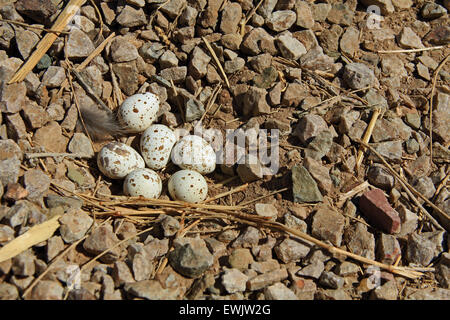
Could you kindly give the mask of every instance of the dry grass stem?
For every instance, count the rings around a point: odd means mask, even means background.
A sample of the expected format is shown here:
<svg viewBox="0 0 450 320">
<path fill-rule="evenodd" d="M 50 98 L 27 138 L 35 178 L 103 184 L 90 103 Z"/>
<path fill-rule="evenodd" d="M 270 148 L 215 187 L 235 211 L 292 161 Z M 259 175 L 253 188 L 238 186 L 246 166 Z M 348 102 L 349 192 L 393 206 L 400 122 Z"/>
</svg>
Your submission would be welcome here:
<svg viewBox="0 0 450 320">
<path fill-rule="evenodd" d="M 231 87 L 227 76 L 218 58 L 210 44 L 208 40 L 203 36 L 202 35 L 202 39 L 217 65 L 223 77 L 228 88 L 231 89 Z"/>
<path fill-rule="evenodd" d="M 412 49 L 408 49 L 390 50 L 380 50 L 376 52 L 380 53 L 408 53 L 421 52 L 425 51 L 436 50 L 444 48 L 444 46 L 437 46 L 433 47 L 424 48 Z"/>
<path fill-rule="evenodd" d="M 69 32 L 53 30 L 38 26 L 33 25 L 29 25 L 29 24 L 17 21 L 15 21 L 7 19 L 0 19 L 1 22 L 4 22 L 17 25 L 22 26 L 26 28 L 40 30 L 51 33 L 60 34 L 69 34 Z"/>
<path fill-rule="evenodd" d="M 368 143 L 370 139 L 377 120 L 381 112 L 381 110 L 377 108 L 376 108 L 373 113 L 371 119 L 367 128 L 362 138 L 363 143 Z M 362 162 L 364 153 L 363 147 L 360 147 L 362 148 L 358 151 L 356 163 L 356 170 L 358 170 Z"/>
</svg>

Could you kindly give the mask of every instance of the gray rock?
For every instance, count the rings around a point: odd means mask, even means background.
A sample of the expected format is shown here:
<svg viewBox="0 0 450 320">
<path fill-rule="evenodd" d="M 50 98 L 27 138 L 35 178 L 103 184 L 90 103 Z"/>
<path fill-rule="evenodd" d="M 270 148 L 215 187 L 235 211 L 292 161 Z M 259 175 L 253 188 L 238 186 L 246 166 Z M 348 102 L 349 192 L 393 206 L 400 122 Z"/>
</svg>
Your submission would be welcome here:
<svg viewBox="0 0 450 320">
<path fill-rule="evenodd" d="M 375 80 L 374 72 L 370 69 L 364 64 L 360 63 L 350 63 L 345 66 L 343 75 L 343 79 L 351 89 L 360 89 L 364 88 L 373 84 Z"/>
<path fill-rule="evenodd" d="M 407 209 L 405 206 L 401 205 L 398 209 L 399 216 L 401 220 L 401 230 L 399 233 L 400 236 L 404 236 L 409 234 L 413 232 L 417 229 L 419 217 L 414 213 Z"/>
<path fill-rule="evenodd" d="M 311 202 L 321 202 L 323 199 L 322 195 L 319 190 L 315 181 L 311 176 L 307 170 L 302 166 L 294 166 L 292 169 L 292 176 L 293 188 L 292 186 L 294 202 L 300 203 Z"/>
<path fill-rule="evenodd" d="M 249 265 L 253 263 L 254 261 L 253 257 L 249 249 L 245 248 L 240 248 L 233 250 L 231 253 L 228 257 L 228 264 L 229 264 L 231 268 L 242 270 L 248 269 Z"/>
<path fill-rule="evenodd" d="M 213 263 L 213 258 L 202 239 L 194 239 L 184 238 L 185 241 L 181 241 L 175 244 L 175 249 L 169 253 L 169 260 L 172 267 L 178 272 L 184 276 L 191 278 L 199 278 Z"/>
<path fill-rule="evenodd" d="M 46 195 L 49 189 L 50 185 L 50 178 L 44 173 L 38 169 L 32 169 L 25 172 L 24 177 L 24 181 L 25 187 L 28 192 L 28 198 L 32 200 L 38 200 L 38 201 L 42 200 L 42 197 Z"/>
<path fill-rule="evenodd" d="M 288 59 L 297 60 L 303 55 L 307 53 L 307 51 L 303 44 L 298 40 L 292 36 L 292 35 L 289 31 L 285 31 L 277 36 L 277 44 L 280 51 L 283 57 Z"/>
<path fill-rule="evenodd" d="M 429 199 L 433 196 L 436 191 L 436 189 L 431 178 L 429 177 L 420 177 L 414 184 L 414 188 L 425 197 Z"/>
<path fill-rule="evenodd" d="M 377 164 L 373 164 L 369 169 L 367 173 L 367 176 L 370 183 L 375 186 L 384 190 L 388 191 L 394 187 L 395 179 L 385 168 L 383 165 Z"/>
<path fill-rule="evenodd" d="M 274 220 L 276 219 L 278 212 L 276 208 L 273 204 L 260 203 L 256 203 L 255 206 L 255 211 L 258 216 L 269 218 L 269 219 Z"/>
<path fill-rule="evenodd" d="M 317 136 L 313 137 L 306 150 L 305 151 L 305 157 L 310 157 L 316 160 L 321 160 L 325 155 L 329 153 L 333 140 L 332 134 L 327 130 L 319 132 Z"/>
<path fill-rule="evenodd" d="M 276 51 L 274 42 L 274 38 L 266 31 L 262 28 L 254 28 L 247 34 L 244 37 L 240 48 L 242 52 L 251 55 L 256 55 L 262 53 L 269 53 L 273 55 Z"/>
<path fill-rule="evenodd" d="M 131 61 L 137 59 L 139 55 L 137 50 L 135 46 L 131 43 L 124 37 L 116 37 L 111 43 L 110 49 L 110 53 L 111 57 L 114 62 L 126 62 Z"/>
<path fill-rule="evenodd" d="M 234 268 L 232 269 L 226 269 L 224 273 L 221 278 L 222 280 L 222 284 L 228 293 L 233 294 L 231 293 L 241 292 L 246 290 L 246 283 L 248 279 L 248 277 L 239 270 Z"/>
<path fill-rule="evenodd" d="M 339 289 L 343 287 L 344 283 L 344 278 L 341 277 L 330 271 L 323 271 L 321 275 L 319 281 L 320 284 L 329 288 L 335 289 Z"/>
<path fill-rule="evenodd" d="M 445 288 L 448 289 L 450 288 L 450 253 L 443 253 L 439 262 L 436 268 L 436 277 L 439 282 L 440 285 Z"/>
<path fill-rule="evenodd" d="M 32 204 L 25 200 L 19 200 L 21 201 L 16 201 L 16 203 L 10 208 L 5 216 L 3 221 L 7 223 L 10 227 L 14 228 L 20 225 L 24 225 L 28 217 L 31 213 L 33 209 Z"/>
<path fill-rule="evenodd" d="M 135 279 L 134 279 L 129 267 L 128 266 L 124 261 L 116 261 L 113 266 L 111 275 L 114 281 L 116 287 L 119 287 L 127 283 L 134 282 L 135 282 Z"/>
<path fill-rule="evenodd" d="M 339 213 L 333 210 L 331 210 L 324 208 L 320 208 L 314 215 L 311 229 L 312 235 L 321 239 L 329 241 L 338 247 L 341 245 L 342 237 L 345 224 L 345 218 Z"/>
<path fill-rule="evenodd" d="M 272 13 L 272 14 L 266 21 L 266 25 L 272 30 L 278 32 L 286 30 L 290 28 L 296 21 L 296 13 L 290 10 L 280 10 Z"/>
<path fill-rule="evenodd" d="M 119 242 L 119 240 L 116 235 L 112 231 L 112 227 L 109 225 L 104 225 L 93 230 L 91 234 L 84 240 L 83 244 L 83 248 L 90 254 L 97 255 L 109 249 L 111 249 L 104 255 L 99 260 L 106 263 L 112 263 L 116 261 L 120 258 L 120 254 L 121 250 L 120 247 L 111 248 Z"/>
<path fill-rule="evenodd" d="M 17 287 L 11 284 L 5 282 L 0 284 L 0 300 L 15 300 L 19 298 L 19 293 Z"/>
<path fill-rule="evenodd" d="M 126 5 L 122 10 L 118 16 L 116 18 L 117 23 L 124 27 L 131 28 L 141 26 L 146 24 L 147 23 L 147 19 L 145 14 L 142 8 L 137 9 L 131 6 Z"/>
<path fill-rule="evenodd" d="M 336 271 L 339 276 L 344 277 L 355 275 L 360 271 L 360 269 L 358 265 L 354 263 L 346 261 L 343 262 L 337 266 Z"/>
<path fill-rule="evenodd" d="M 233 243 L 232 246 L 233 248 L 240 247 L 249 248 L 254 246 L 258 244 L 260 239 L 261 235 L 260 231 L 256 228 L 252 226 L 248 226 L 236 239 Z"/>
<path fill-rule="evenodd" d="M 303 144 L 310 143 L 311 139 L 319 135 L 319 133 L 328 129 L 328 125 L 323 119 L 323 118 L 317 115 L 312 114 L 308 114 L 300 119 L 295 129 L 293 134 L 298 137 Z"/>
<path fill-rule="evenodd" d="M 295 4 L 296 15 L 297 15 L 296 25 L 302 28 L 311 29 L 314 25 L 314 20 L 313 13 L 309 4 L 305 1 L 296 1 Z"/>
<path fill-rule="evenodd" d="M 400 33 L 399 36 L 399 44 L 404 48 L 408 48 L 406 49 L 413 48 L 423 48 L 423 46 L 422 42 L 420 38 L 412 29 L 408 27 L 404 27 Z"/>
<path fill-rule="evenodd" d="M 402 141 L 398 140 L 396 141 L 389 141 L 371 144 L 375 149 L 375 150 L 383 156 L 387 161 L 391 161 L 397 163 L 401 162 L 402 152 Z M 375 154 L 371 153 L 370 152 L 369 159 L 373 160 L 377 162 L 381 162 L 381 161 Z"/>
<path fill-rule="evenodd" d="M 131 295 L 149 300 L 175 300 L 178 294 L 178 290 L 174 290 L 173 288 L 163 288 L 159 281 L 155 280 L 144 280 L 138 282 L 128 283 L 124 285 L 124 291 Z"/>
<path fill-rule="evenodd" d="M 300 230 L 301 231 L 306 233 L 307 229 L 307 223 L 294 215 L 290 213 L 286 213 L 284 216 L 284 224 L 288 227 Z"/>
<path fill-rule="evenodd" d="M 357 223 L 345 231 L 345 238 L 347 242 L 347 246 L 350 251 L 354 253 L 373 260 L 375 259 L 375 240 L 374 235 L 367 231 L 367 226 L 361 223 Z"/>
<path fill-rule="evenodd" d="M 121 90 L 128 96 L 133 95 L 137 90 L 139 85 L 138 72 L 136 61 L 138 60 L 133 60 L 133 61 L 114 63 L 112 65 L 113 70 L 118 78 L 118 83 Z"/>
<path fill-rule="evenodd" d="M 252 278 L 247 281 L 247 289 L 251 291 L 254 291 L 259 290 L 266 287 L 283 280 L 287 278 L 288 277 L 288 273 L 286 269 L 284 268 L 279 268 L 281 269 L 274 270 L 270 272 L 265 273 Z"/>
<path fill-rule="evenodd" d="M 377 261 L 381 261 L 383 263 L 391 265 L 394 263 L 401 254 L 401 250 L 400 245 L 396 238 L 393 236 L 382 233 L 377 243 Z"/>
<path fill-rule="evenodd" d="M 306 257 L 310 250 L 311 246 L 302 241 L 297 241 L 292 239 L 286 238 L 288 239 L 283 240 L 280 244 L 274 247 L 274 250 L 278 258 L 285 263 L 296 262 L 300 259 Z"/>
<path fill-rule="evenodd" d="M 59 230 L 62 238 L 66 243 L 72 243 L 84 237 L 93 224 L 93 219 L 87 214 L 83 211 L 74 210 L 70 212 L 63 215 L 59 220 L 61 225 Z"/>
<path fill-rule="evenodd" d="M 342 37 L 340 41 L 340 47 L 341 51 L 351 57 L 353 57 L 359 48 L 359 37 L 360 33 L 359 30 L 353 27 L 348 27 Z"/>
<path fill-rule="evenodd" d="M 47 240 L 46 252 L 47 258 L 47 262 L 49 262 L 55 258 L 60 252 L 64 250 L 64 243 L 60 236 L 54 236 Z"/>
<path fill-rule="evenodd" d="M 447 10 L 442 6 L 436 3 L 427 2 L 421 9 L 421 14 L 423 18 L 431 20 L 436 19 L 446 14 L 447 14 Z"/>
<path fill-rule="evenodd" d="M 64 290 L 62 286 L 58 281 L 43 280 L 38 282 L 36 286 L 32 289 L 31 294 L 31 300 L 62 300 L 63 296 Z"/>
<path fill-rule="evenodd" d="M 178 220 L 171 216 L 165 215 L 161 218 L 160 223 L 161 227 L 164 233 L 164 237 L 170 237 L 176 234 L 176 233 L 180 228 L 180 224 Z"/>
<path fill-rule="evenodd" d="M 161 69 L 162 69 L 179 66 L 178 65 L 178 59 L 176 55 L 171 51 L 169 50 L 167 50 L 160 56 L 159 61 L 159 62 Z"/>
<path fill-rule="evenodd" d="M 12 271 L 14 275 L 19 276 L 33 276 L 35 272 L 35 258 L 29 249 L 28 251 L 23 252 L 16 256 L 12 259 Z"/>
<path fill-rule="evenodd" d="M 75 59 L 87 57 L 95 48 L 93 43 L 90 39 L 84 32 L 77 28 L 73 28 L 70 33 L 68 39 L 66 49 L 67 54 L 68 58 L 75 58 Z"/>
<path fill-rule="evenodd" d="M 397 286 L 396 282 L 395 280 L 391 280 L 380 286 L 374 289 L 371 293 L 370 298 L 376 300 L 397 300 L 399 292 Z"/>
<path fill-rule="evenodd" d="M 222 12 L 222 16 L 220 26 L 220 30 L 225 34 L 232 34 L 237 32 L 239 25 L 239 19 L 236 19 L 236 17 L 241 17 L 242 15 L 242 9 L 240 4 L 235 2 L 233 3 L 230 2 L 225 5 Z"/>
<path fill-rule="evenodd" d="M 68 150 L 73 153 L 82 154 L 86 155 L 87 157 L 92 158 L 94 155 L 94 151 L 90 142 L 89 138 L 83 133 L 74 133 L 71 140 L 70 141 L 68 146 Z"/>
<path fill-rule="evenodd" d="M 317 260 L 312 263 L 307 265 L 297 272 L 298 277 L 299 276 L 306 277 L 315 279 L 319 279 L 319 278 L 324 270 L 324 264 L 321 260 Z"/>
<path fill-rule="evenodd" d="M 449 300 L 450 298 L 450 290 L 448 289 L 439 288 L 433 287 L 429 287 L 427 288 L 415 290 L 411 290 L 414 292 L 408 292 L 408 294 L 406 294 L 406 300 Z"/>
<path fill-rule="evenodd" d="M 270 286 L 266 288 L 265 287 L 264 294 L 266 299 L 269 300 L 298 300 L 298 298 L 293 291 L 286 287 L 284 284 L 280 283 L 276 283 L 276 284 Z"/>
<path fill-rule="evenodd" d="M 411 263 L 426 266 L 435 258 L 436 245 L 425 236 L 423 234 L 421 235 L 414 232 L 408 235 L 408 239 L 406 255 L 407 260 Z"/>
<path fill-rule="evenodd" d="M 204 52 L 198 45 L 197 47 L 195 47 L 191 54 L 191 58 L 189 62 L 189 67 L 188 67 L 190 75 L 197 79 L 201 78 L 205 76 L 207 72 L 207 66 L 211 59 L 211 57 Z"/>
</svg>

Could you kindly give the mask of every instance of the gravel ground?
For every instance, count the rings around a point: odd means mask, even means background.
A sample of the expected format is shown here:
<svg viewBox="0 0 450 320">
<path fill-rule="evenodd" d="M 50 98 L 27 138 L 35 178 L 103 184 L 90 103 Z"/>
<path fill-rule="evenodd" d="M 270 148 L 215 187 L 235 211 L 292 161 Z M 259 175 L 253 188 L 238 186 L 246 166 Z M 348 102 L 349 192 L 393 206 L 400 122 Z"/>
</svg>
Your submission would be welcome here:
<svg viewBox="0 0 450 320">
<path fill-rule="evenodd" d="M 31 299 L 115 300 L 126 299 L 177 300 L 450 300 L 450 241 L 446 230 L 450 227 L 449 163 L 450 125 L 449 1 L 371 0 L 358 1 L 240 0 L 165 0 L 87 1 L 22 81 L 9 81 L 34 51 L 37 44 L 49 31 L 68 1 L 48 0 L 20 0 L 0 6 L 0 276 L 0 300 Z M 110 136 L 103 132 L 88 135 L 79 119 L 79 106 L 99 111 L 101 102 L 114 113 L 126 97 L 143 92 L 155 93 L 161 102 L 155 123 L 192 132 L 200 123 L 225 135 L 227 129 L 279 129 L 279 143 L 271 135 L 271 146 L 278 146 L 279 168 L 270 173 L 262 162 L 236 161 L 217 165 L 215 171 L 206 175 L 209 200 L 204 208 L 180 206 L 170 198 L 166 182 L 178 168 L 172 163 L 158 172 L 163 184 L 160 202 L 124 198 L 121 179 L 110 179 L 102 174 L 95 159 L 101 147 L 112 141 L 124 142 L 138 151 L 140 134 Z M 58 224 L 51 234 L 5 259 L 5 248 L 21 235 L 35 231 L 34 226 L 54 221 Z M 417 272 L 415 279 L 374 266 L 373 260 Z M 359 160 L 360 140 L 370 131 L 370 146 Z M 86 120 L 100 123 L 100 117 Z"/>
</svg>

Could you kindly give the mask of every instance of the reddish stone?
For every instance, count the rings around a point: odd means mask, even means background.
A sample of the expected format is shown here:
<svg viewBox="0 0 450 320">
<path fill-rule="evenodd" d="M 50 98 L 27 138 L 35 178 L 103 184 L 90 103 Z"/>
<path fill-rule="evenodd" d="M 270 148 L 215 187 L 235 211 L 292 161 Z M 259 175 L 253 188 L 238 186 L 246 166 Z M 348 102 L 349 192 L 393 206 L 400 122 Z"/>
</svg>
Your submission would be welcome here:
<svg viewBox="0 0 450 320">
<path fill-rule="evenodd" d="M 18 183 L 11 183 L 7 185 L 7 191 L 3 197 L 7 200 L 13 200 L 15 201 L 26 198 L 29 194 L 27 190 L 24 188 Z"/>
<path fill-rule="evenodd" d="M 369 191 L 365 192 L 359 201 L 359 207 L 362 212 L 366 215 L 371 223 L 375 226 L 390 234 L 397 233 L 400 231 L 401 221 L 399 216 L 397 212 L 392 208 L 384 194 L 382 190 L 378 189 L 376 189 Z"/>
</svg>

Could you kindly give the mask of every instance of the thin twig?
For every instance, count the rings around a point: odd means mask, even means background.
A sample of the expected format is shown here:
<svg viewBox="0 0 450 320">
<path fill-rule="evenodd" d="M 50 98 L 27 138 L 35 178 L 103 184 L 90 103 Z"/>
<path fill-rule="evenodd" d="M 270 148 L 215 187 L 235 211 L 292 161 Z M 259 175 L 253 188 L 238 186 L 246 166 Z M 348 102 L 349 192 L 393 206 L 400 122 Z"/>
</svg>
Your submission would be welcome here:
<svg viewBox="0 0 450 320">
<path fill-rule="evenodd" d="M 79 83 L 94 100 L 100 105 L 102 109 L 109 113 L 111 113 L 111 111 L 101 99 L 97 96 L 93 90 L 86 82 L 83 77 L 79 72 L 74 69 L 69 69 L 75 76 L 77 79 Z"/>
<path fill-rule="evenodd" d="M 406 53 L 421 52 L 425 51 L 436 50 L 444 48 L 444 46 L 437 46 L 433 47 L 424 48 L 412 49 L 408 49 L 390 50 L 380 50 L 376 52 L 378 53 Z"/>
<path fill-rule="evenodd" d="M 366 130 L 362 138 L 363 143 L 368 143 L 370 139 L 377 120 L 381 112 L 381 110 L 377 108 L 373 111 L 372 117 Z M 364 153 L 363 146 L 358 152 L 357 156 L 356 165 L 356 169 L 358 170 L 361 164 L 363 159 Z"/>
<path fill-rule="evenodd" d="M 55 153 L 45 152 L 43 153 L 25 153 L 25 155 L 27 159 L 40 158 L 51 157 L 56 158 L 61 157 L 78 158 L 85 159 L 92 158 L 92 156 L 84 154 L 74 153 Z"/>
<path fill-rule="evenodd" d="M 54 33 L 58 35 L 61 34 L 69 34 L 70 32 L 54 30 L 45 28 L 43 27 L 33 25 L 29 25 L 29 24 L 17 21 L 6 19 L 0 19 L 0 22 L 4 22 L 21 26 L 32 29 L 40 30 L 51 33 Z"/>
<path fill-rule="evenodd" d="M 203 36 L 202 35 L 202 40 L 203 40 L 206 46 L 216 63 L 223 77 L 228 88 L 231 89 L 231 87 L 227 76 L 215 52 L 209 43 L 209 41 Z"/>
</svg>

